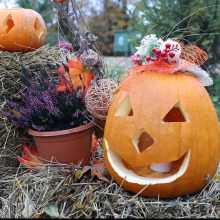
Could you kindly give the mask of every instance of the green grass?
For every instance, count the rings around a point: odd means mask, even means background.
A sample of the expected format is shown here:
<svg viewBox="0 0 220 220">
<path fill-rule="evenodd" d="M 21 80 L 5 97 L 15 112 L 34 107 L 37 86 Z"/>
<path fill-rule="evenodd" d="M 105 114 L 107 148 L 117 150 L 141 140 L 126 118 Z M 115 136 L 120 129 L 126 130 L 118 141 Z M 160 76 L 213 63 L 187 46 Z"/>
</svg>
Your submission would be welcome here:
<svg viewBox="0 0 220 220">
<path fill-rule="evenodd" d="M 121 73 L 122 74 L 123 74 L 125 70 L 126 67 L 114 67 L 110 66 L 109 68 L 108 66 L 108 77 L 115 80 L 120 80 Z"/>
</svg>

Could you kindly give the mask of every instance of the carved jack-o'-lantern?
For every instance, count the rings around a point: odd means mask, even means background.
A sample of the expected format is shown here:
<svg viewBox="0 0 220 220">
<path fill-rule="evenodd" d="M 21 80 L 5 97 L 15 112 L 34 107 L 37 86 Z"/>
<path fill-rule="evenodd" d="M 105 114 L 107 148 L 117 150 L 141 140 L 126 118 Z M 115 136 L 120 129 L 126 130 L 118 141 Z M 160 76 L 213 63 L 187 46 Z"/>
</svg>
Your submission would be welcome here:
<svg viewBox="0 0 220 220">
<path fill-rule="evenodd" d="M 114 98 L 109 110 L 105 128 L 104 139 L 104 148 L 106 164 L 109 172 L 120 185 L 122 183 L 127 190 L 137 193 L 142 190 L 142 194 L 146 196 L 174 197 L 199 191 L 207 184 L 207 179 L 213 176 L 216 171 L 219 160 L 219 130 L 217 114 L 209 96 L 202 84 L 191 74 L 187 72 L 177 72 L 173 74 L 163 73 L 151 71 L 145 71 L 133 75 L 124 82 Z"/>
<path fill-rule="evenodd" d="M 33 10 L 29 9 L 17 8 L 19 9 L 0 9 L 0 50 L 13 51 L 27 51 L 39 48 L 44 44 L 46 36 L 47 31 L 45 23 L 43 19 L 40 14 Z"/>
</svg>

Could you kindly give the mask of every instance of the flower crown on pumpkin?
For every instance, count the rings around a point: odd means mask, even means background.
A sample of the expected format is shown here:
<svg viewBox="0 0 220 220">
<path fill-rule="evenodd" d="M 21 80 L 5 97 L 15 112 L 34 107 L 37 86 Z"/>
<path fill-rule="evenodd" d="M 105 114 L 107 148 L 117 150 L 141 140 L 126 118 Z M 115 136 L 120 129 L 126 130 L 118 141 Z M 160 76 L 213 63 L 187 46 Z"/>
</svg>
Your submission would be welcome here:
<svg viewBox="0 0 220 220">
<path fill-rule="evenodd" d="M 135 73 L 145 71 L 156 71 L 166 73 L 173 73 L 178 71 L 185 72 L 189 72 L 196 76 L 201 83 L 205 86 L 209 86 L 213 84 L 213 80 L 207 72 L 199 67 L 202 64 L 206 61 L 208 57 L 207 53 L 196 46 L 191 44 L 186 45 L 174 39 L 168 39 L 164 41 L 160 38 L 156 38 L 158 37 L 154 34 L 150 34 L 152 35 L 147 35 L 142 39 L 139 47 L 136 47 L 137 50 L 131 57 L 135 65 L 142 66 L 135 69 L 133 69 Z"/>
</svg>

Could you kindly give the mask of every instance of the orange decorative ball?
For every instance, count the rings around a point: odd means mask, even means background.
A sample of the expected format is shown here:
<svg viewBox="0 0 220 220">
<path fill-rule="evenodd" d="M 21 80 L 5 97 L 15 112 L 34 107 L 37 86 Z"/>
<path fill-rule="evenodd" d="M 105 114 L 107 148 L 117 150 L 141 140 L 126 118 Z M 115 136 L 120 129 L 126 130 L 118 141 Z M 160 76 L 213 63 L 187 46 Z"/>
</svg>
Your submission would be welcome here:
<svg viewBox="0 0 220 220">
<path fill-rule="evenodd" d="M 109 109 L 105 127 L 104 138 L 104 152 L 106 164 L 109 172 L 118 184 L 120 184 L 129 191 L 136 193 L 141 192 L 141 194 L 150 197 L 155 197 L 159 196 L 163 198 L 176 197 L 197 192 L 203 189 L 216 172 L 219 162 L 219 154 L 220 132 L 217 115 L 212 102 L 206 90 L 200 82 L 191 74 L 187 72 L 178 72 L 171 74 L 149 71 L 134 74 L 122 83 L 119 90 L 116 94 Z"/>
<path fill-rule="evenodd" d="M 47 31 L 45 23 L 41 15 L 35 11 L 31 9 L 18 8 L 16 9 L 0 9 L 0 50 L 13 51 L 28 51 L 39 48 L 44 45 L 46 37 Z"/>
</svg>

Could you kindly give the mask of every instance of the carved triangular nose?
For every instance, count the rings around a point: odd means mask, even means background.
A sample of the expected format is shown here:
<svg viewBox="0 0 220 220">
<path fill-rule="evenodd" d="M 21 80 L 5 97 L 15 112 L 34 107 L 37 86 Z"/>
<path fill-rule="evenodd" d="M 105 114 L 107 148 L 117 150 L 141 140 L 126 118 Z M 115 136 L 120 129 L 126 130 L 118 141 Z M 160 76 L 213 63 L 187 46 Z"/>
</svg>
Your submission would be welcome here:
<svg viewBox="0 0 220 220">
<path fill-rule="evenodd" d="M 154 140 L 153 139 L 144 129 L 140 129 L 136 134 L 132 140 L 135 147 L 138 152 L 138 153 L 142 153 L 143 151 L 147 149 L 154 144 Z"/>
</svg>

